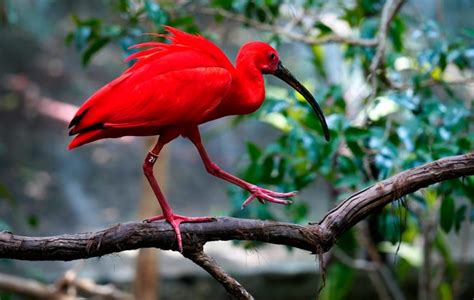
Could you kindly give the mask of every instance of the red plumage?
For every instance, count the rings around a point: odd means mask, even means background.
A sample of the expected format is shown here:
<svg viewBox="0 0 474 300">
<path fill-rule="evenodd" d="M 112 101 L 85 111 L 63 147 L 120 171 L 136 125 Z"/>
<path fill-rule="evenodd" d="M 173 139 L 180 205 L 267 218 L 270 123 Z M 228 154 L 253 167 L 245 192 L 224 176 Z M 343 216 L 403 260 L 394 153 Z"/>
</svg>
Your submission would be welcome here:
<svg viewBox="0 0 474 300">
<path fill-rule="evenodd" d="M 120 76 L 93 94 L 80 108 L 70 123 L 70 135 L 78 134 L 69 145 L 71 149 L 98 139 L 128 135 L 155 135 L 160 133 L 160 128 L 185 124 L 199 124 L 220 102 L 228 92 L 235 69 L 221 50 L 204 38 L 185 33 L 169 27 L 168 31 L 173 34 L 170 44 L 152 42 L 135 45 L 136 48 L 151 47 L 131 55 L 128 59 L 137 59 L 136 63 L 128 69 Z"/>
<path fill-rule="evenodd" d="M 282 199 L 294 196 L 295 192 L 281 193 L 261 188 L 240 179 L 222 170 L 210 160 L 201 141 L 198 128 L 199 124 L 229 115 L 251 113 L 261 106 L 265 95 L 263 74 L 273 74 L 288 83 L 306 98 L 321 121 L 326 139 L 329 139 L 329 132 L 321 110 L 312 96 L 291 74 L 281 63 L 277 52 L 268 44 L 261 42 L 250 42 L 240 48 L 235 68 L 223 52 L 211 42 L 200 36 L 189 34 L 167 26 L 168 35 L 157 35 L 167 38 L 170 43 L 148 42 L 132 46 L 141 50 L 129 56 L 126 60 L 137 60 L 134 64 L 117 78 L 97 91 L 80 108 L 69 125 L 71 135 L 76 135 L 67 148 L 72 149 L 99 139 L 133 135 L 138 136 L 159 135 L 158 142 L 145 158 L 143 169 L 163 211 L 163 215 L 150 218 L 149 222 L 164 219 L 170 223 L 176 233 L 179 251 L 182 251 L 182 241 L 179 226 L 180 222 L 197 222 L 212 221 L 209 217 L 193 218 L 175 215 L 161 191 L 153 173 L 153 166 L 159 153 L 164 145 L 180 135 L 189 138 L 196 147 L 209 173 L 237 185 L 252 193 L 243 204 L 243 208 L 254 200 L 285 204 L 291 203 Z"/>
</svg>

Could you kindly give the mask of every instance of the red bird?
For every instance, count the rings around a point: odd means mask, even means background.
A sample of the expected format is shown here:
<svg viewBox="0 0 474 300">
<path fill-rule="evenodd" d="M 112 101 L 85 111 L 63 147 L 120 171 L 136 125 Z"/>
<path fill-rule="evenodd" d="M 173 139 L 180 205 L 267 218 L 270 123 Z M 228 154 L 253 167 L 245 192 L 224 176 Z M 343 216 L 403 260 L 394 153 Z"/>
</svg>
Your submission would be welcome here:
<svg viewBox="0 0 474 300">
<path fill-rule="evenodd" d="M 170 223 L 176 233 L 179 251 L 182 251 L 182 241 L 179 225 L 183 222 L 200 222 L 213 221 L 208 217 L 187 217 L 175 214 L 165 198 L 153 174 L 153 166 L 163 146 L 180 135 L 190 139 L 197 149 L 208 172 L 248 191 L 250 195 L 241 206 L 244 207 L 255 199 L 288 205 L 290 201 L 282 199 L 294 196 L 295 192 L 284 193 L 276 192 L 253 185 L 228 173 L 211 161 L 202 143 L 198 126 L 203 123 L 226 116 L 248 114 L 257 110 L 263 102 L 265 95 L 263 74 L 272 74 L 286 82 L 304 96 L 316 113 L 322 125 L 325 138 L 329 141 L 329 131 L 323 114 L 319 106 L 308 90 L 300 84 L 282 64 L 276 51 L 268 44 L 257 41 L 248 43 L 242 46 L 237 56 L 235 67 L 217 46 L 201 36 L 188 34 L 172 27 L 165 27 L 169 35 L 161 35 L 168 39 L 171 43 L 149 42 L 135 45 L 134 48 L 146 48 L 126 58 L 137 61 L 120 76 L 97 91 L 81 106 L 70 123 L 69 135 L 76 135 L 67 148 L 72 149 L 99 139 L 127 136 L 142 136 L 159 135 L 157 143 L 145 158 L 143 169 L 162 209 L 163 215 L 152 217 L 145 221 L 165 220 Z"/>
</svg>

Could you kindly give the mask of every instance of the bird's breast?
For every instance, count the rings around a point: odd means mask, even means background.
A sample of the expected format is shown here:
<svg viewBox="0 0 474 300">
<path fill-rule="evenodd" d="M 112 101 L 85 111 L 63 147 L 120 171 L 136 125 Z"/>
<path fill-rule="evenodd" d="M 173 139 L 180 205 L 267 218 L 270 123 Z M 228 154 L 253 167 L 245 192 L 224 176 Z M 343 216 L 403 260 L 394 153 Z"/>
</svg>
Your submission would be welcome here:
<svg viewBox="0 0 474 300">
<path fill-rule="evenodd" d="M 265 91 L 262 87 L 261 89 L 255 89 L 250 93 L 245 93 L 240 90 L 232 91 L 226 95 L 223 99 L 221 103 L 214 111 L 206 121 L 208 121 L 227 116 L 236 115 L 243 115 L 252 113 L 258 109 L 262 104 L 265 97 Z"/>
</svg>

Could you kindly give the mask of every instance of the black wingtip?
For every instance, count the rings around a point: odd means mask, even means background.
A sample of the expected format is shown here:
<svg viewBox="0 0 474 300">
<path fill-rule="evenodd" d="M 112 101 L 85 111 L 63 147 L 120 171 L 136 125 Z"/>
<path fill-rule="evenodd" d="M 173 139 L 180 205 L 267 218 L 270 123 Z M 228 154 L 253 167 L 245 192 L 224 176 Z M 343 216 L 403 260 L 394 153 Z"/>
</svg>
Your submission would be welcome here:
<svg viewBox="0 0 474 300">
<path fill-rule="evenodd" d="M 83 115 L 79 116 L 75 116 L 70 122 L 68 126 L 68 130 L 69 129 L 78 124 Z"/>
<path fill-rule="evenodd" d="M 89 108 L 87 108 L 80 114 L 75 116 L 70 122 L 68 126 L 69 129 L 78 124 L 85 115 L 88 112 Z"/>
<path fill-rule="evenodd" d="M 103 123 L 98 123 L 93 125 L 79 129 L 80 130 L 75 130 L 76 127 L 71 128 L 69 131 L 69 135 L 72 136 L 78 134 L 84 133 L 89 131 L 96 130 L 104 129 L 105 127 Z"/>
</svg>

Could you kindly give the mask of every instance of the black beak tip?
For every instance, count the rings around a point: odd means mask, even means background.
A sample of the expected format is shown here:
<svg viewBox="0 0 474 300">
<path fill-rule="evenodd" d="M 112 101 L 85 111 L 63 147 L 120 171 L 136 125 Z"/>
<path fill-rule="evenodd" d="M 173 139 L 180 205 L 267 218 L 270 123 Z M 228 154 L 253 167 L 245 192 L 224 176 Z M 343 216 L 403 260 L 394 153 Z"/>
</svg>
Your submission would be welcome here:
<svg viewBox="0 0 474 300">
<path fill-rule="evenodd" d="M 330 140 L 330 135 L 328 131 L 325 131 L 324 134 L 325 139 L 328 143 Z"/>
</svg>

